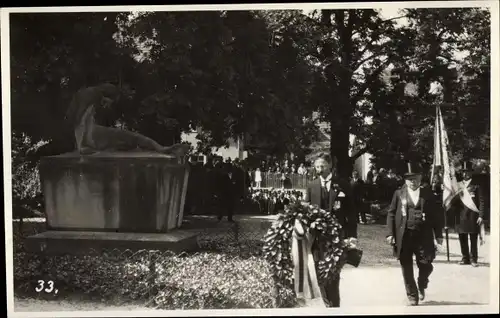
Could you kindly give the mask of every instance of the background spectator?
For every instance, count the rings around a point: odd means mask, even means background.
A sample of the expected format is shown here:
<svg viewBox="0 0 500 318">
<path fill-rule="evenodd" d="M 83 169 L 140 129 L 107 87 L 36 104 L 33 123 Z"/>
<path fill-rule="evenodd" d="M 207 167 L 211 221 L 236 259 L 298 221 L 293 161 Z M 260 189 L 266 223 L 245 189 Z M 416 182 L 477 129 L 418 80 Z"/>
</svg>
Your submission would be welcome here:
<svg viewBox="0 0 500 318">
<path fill-rule="evenodd" d="M 261 168 L 257 168 L 255 171 L 254 182 L 255 180 L 255 185 L 257 188 L 261 188 L 262 181 L 262 177 L 260 169 Z"/>
<path fill-rule="evenodd" d="M 365 224 L 367 221 L 366 217 L 365 202 L 365 185 L 363 181 L 360 177 L 358 171 L 354 170 L 352 174 L 351 183 L 353 194 L 354 202 L 356 206 L 356 209 L 358 213 L 358 220 L 361 224 Z"/>
<path fill-rule="evenodd" d="M 299 173 L 297 174 L 303 175 L 307 175 L 307 171 L 308 172 L 306 168 L 304 163 L 301 163 L 297 171 Z"/>
</svg>

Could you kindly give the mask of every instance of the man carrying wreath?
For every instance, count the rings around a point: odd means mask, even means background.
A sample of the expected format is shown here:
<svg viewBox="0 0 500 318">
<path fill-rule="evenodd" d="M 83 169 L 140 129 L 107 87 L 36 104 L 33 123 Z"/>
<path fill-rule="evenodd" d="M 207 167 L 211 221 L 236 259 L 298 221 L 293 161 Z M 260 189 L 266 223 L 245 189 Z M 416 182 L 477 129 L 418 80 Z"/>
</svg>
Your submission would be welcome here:
<svg viewBox="0 0 500 318">
<path fill-rule="evenodd" d="M 443 231 L 442 213 L 430 187 L 421 187 L 422 173 L 421 165 L 408 163 L 408 172 L 404 175 L 405 185 L 395 191 L 390 205 L 387 211 L 387 242 L 393 246 L 395 255 L 400 261 L 407 297 L 411 306 L 415 306 L 425 298 L 425 291 L 428 287 L 429 277 L 433 270 L 432 263 L 436 255 L 436 247 L 434 241 L 434 237 L 440 246 L 443 241 L 442 229 Z M 417 284 L 415 281 L 413 265 L 413 255 L 415 255 L 418 269 L 418 275 Z"/>
<path fill-rule="evenodd" d="M 332 171 L 332 162 L 331 157 L 327 154 L 322 154 L 314 161 L 314 168 L 316 173 L 319 177 L 310 183 L 307 189 L 305 199 L 305 203 L 318 206 L 321 209 L 334 214 L 342 227 L 339 231 L 341 240 L 348 238 L 351 245 L 354 246 L 357 244 L 357 215 L 350 185 L 348 181 L 342 180 L 337 176 L 334 168 Z M 340 307 L 340 302 L 339 283 L 340 277 L 335 277 L 322 286 L 318 286 L 317 281 L 311 283 L 317 288 L 310 288 L 314 291 L 319 289 L 320 296 L 327 307 Z M 308 232 L 308 229 L 304 229 L 300 223 L 296 221 L 295 226 L 295 237 L 304 238 L 311 241 L 312 259 L 317 272 L 317 266 L 323 251 L 324 246 L 318 237 L 311 237 Z M 312 277 L 311 280 L 316 280 L 316 277 Z"/>
</svg>

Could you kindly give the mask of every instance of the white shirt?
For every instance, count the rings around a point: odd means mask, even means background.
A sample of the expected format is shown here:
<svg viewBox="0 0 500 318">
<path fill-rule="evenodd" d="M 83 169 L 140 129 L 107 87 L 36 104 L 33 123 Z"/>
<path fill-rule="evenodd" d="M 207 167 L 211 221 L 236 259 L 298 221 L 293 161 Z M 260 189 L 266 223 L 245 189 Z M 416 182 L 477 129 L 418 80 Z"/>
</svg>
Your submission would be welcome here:
<svg viewBox="0 0 500 318">
<path fill-rule="evenodd" d="M 420 187 L 419 186 L 416 190 L 412 190 L 412 189 L 408 187 L 408 191 L 411 199 L 415 206 L 416 206 L 419 200 L 420 191 Z"/>
<path fill-rule="evenodd" d="M 326 187 L 327 190 L 330 191 L 331 185 L 332 174 L 331 173 L 325 178 L 324 179 L 321 175 L 320 177 L 321 185 L 322 187 Z"/>
<path fill-rule="evenodd" d="M 259 171 L 255 171 L 255 182 L 260 182 L 262 181 L 262 177 L 260 169 Z"/>
<path fill-rule="evenodd" d="M 469 184 L 470 184 L 472 179 L 468 179 L 470 180 L 465 180 L 463 181 L 464 187 L 464 188 L 468 188 Z"/>
</svg>

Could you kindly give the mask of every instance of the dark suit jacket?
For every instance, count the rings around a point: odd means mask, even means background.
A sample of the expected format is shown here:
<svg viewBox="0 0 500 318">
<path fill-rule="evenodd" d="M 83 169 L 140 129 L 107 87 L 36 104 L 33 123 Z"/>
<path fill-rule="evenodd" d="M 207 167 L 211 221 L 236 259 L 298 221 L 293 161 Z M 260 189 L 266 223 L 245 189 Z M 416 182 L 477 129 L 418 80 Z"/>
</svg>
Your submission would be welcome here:
<svg viewBox="0 0 500 318">
<path fill-rule="evenodd" d="M 420 190 L 420 198 L 418 203 L 422 205 L 422 210 L 425 215 L 425 220 L 422 227 L 422 239 L 421 243 L 427 255 L 433 259 L 435 255 L 434 235 L 437 238 L 443 238 L 443 220 L 442 209 L 439 209 L 439 205 L 436 201 L 433 193 L 430 187 L 422 187 Z M 402 209 L 402 197 L 406 197 L 407 205 L 415 207 L 409 195 L 406 184 L 399 189 L 395 191 L 390 205 L 387 211 L 387 236 L 393 236 L 395 240 L 395 256 L 399 258 L 404 234 L 406 229 L 407 215 L 403 216 Z"/>
<path fill-rule="evenodd" d="M 351 187 L 349 183 L 339 179 L 333 178 L 331 183 L 332 187 L 330 193 L 330 207 L 329 211 L 332 211 L 333 203 L 337 200 L 341 200 L 341 208 L 335 212 L 335 215 L 339 221 L 343 228 L 343 232 L 346 237 L 357 237 L 357 216 Z M 309 183 L 306 193 L 305 201 L 311 204 L 319 206 L 321 205 L 321 182 L 320 178 L 318 178 Z M 339 185 L 339 191 L 334 191 L 333 187 L 334 183 Z M 345 195 L 345 197 L 337 197 L 341 190 Z"/>
<path fill-rule="evenodd" d="M 482 187 L 474 180 L 472 180 L 468 187 L 469 192 L 471 193 L 472 199 L 479 211 L 478 213 L 470 209 L 463 204 L 458 194 L 454 199 L 453 209 L 455 212 L 455 223 L 457 227 L 457 231 L 460 233 L 479 233 L 479 227 L 477 223 L 478 216 L 479 217 L 483 218 L 484 212 L 484 193 Z"/>
<path fill-rule="evenodd" d="M 365 185 L 362 179 L 359 179 L 355 181 L 351 180 L 350 184 L 351 184 L 352 191 L 353 195 L 353 200 L 359 204 L 359 203 L 363 202 L 363 200 L 365 196 Z"/>
<path fill-rule="evenodd" d="M 212 193 L 218 196 L 218 197 L 225 198 L 231 195 L 230 191 L 231 189 L 231 180 L 226 169 L 222 166 L 216 166 L 209 171 L 209 176 L 210 182 L 209 186 Z"/>
</svg>

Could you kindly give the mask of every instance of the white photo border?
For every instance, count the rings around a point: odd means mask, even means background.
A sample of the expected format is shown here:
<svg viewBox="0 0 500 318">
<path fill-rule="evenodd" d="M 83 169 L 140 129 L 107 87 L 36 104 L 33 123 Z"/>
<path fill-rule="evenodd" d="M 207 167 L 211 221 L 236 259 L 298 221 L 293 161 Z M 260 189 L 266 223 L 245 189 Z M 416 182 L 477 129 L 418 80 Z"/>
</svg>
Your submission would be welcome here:
<svg viewBox="0 0 500 318">
<path fill-rule="evenodd" d="M 499 1 L 404 1 L 398 2 L 320 3 L 246 4 L 200 5 L 104 6 L 46 7 L 16 8 L 1 8 L 0 22 L 1 26 L 2 111 L 3 131 L 3 144 L 5 227 L 7 306 L 7 311 L 10 317 L 72 317 L 76 314 L 80 317 L 164 317 L 169 314 L 181 317 L 196 316 L 252 316 L 271 315 L 275 316 L 330 315 L 344 315 L 441 314 L 466 314 L 499 313 L 499 217 L 500 205 L 499 196 L 491 195 L 491 206 L 490 261 L 490 305 L 473 305 L 417 306 L 411 307 L 399 306 L 343 307 L 336 309 L 314 309 L 310 308 L 296 309 L 194 310 L 181 310 L 169 311 L 165 310 L 123 311 L 86 311 L 54 312 L 14 312 L 13 263 L 12 208 L 11 144 L 10 99 L 10 56 L 9 13 L 75 12 L 110 12 L 157 11 L 200 11 L 223 10 L 248 10 L 299 9 L 308 10 L 329 8 L 334 9 L 346 9 L 421 8 L 443 8 L 482 7 L 490 9 L 491 17 L 491 105 L 490 119 L 491 123 L 491 170 L 491 194 L 500 194 L 500 159 L 499 126 L 494 124 L 500 122 L 499 107 L 500 96 L 498 86 L 500 82 L 499 71 Z"/>
</svg>

